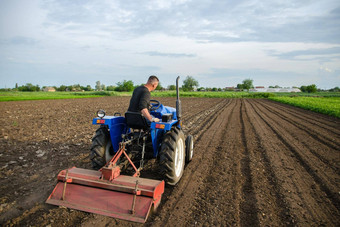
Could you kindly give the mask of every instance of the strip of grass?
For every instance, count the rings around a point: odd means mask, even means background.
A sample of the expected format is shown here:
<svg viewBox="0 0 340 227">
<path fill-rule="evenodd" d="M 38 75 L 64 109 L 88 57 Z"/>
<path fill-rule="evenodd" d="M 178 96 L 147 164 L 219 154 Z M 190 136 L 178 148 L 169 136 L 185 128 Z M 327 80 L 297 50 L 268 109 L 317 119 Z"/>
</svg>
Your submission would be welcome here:
<svg viewBox="0 0 340 227">
<path fill-rule="evenodd" d="M 131 96 L 133 92 L 125 92 L 103 91 L 81 92 L 19 92 L 8 91 L 4 92 L 0 92 L 0 101 L 7 101 L 30 100 L 55 99 L 63 99 L 86 98 L 94 97 L 113 96 Z M 298 96 L 309 97 L 340 97 L 340 92 L 332 92 L 306 93 L 268 93 L 246 92 L 185 92 L 181 91 L 180 94 L 181 97 L 216 98 L 257 98 L 282 97 L 294 97 Z M 150 94 L 154 97 L 176 97 L 176 91 L 155 91 Z"/>
<path fill-rule="evenodd" d="M 33 100 L 37 100 L 58 99 L 67 99 L 86 98 L 98 97 L 109 96 L 119 96 L 132 95 L 129 93 L 121 92 L 0 92 L 0 101 L 16 101 Z"/>
<path fill-rule="evenodd" d="M 305 109 L 333 116 L 340 118 L 340 97 L 297 97 L 299 96 L 291 97 L 285 97 L 281 96 L 283 97 L 270 97 L 269 99 L 283 103 L 299 107 Z"/>
<path fill-rule="evenodd" d="M 87 98 L 95 97 L 112 96 L 131 96 L 132 92 L 111 92 L 106 91 L 96 92 L 15 92 L 9 91 L 11 92 L 0 92 L 0 101 L 12 101 L 35 100 L 58 99 L 64 99 Z M 210 98 L 267 98 L 275 95 L 271 93 L 260 93 L 238 92 L 182 92 L 181 90 L 180 95 L 182 97 L 187 97 Z M 154 97 L 176 97 L 176 91 L 155 91 L 150 94 Z"/>
</svg>

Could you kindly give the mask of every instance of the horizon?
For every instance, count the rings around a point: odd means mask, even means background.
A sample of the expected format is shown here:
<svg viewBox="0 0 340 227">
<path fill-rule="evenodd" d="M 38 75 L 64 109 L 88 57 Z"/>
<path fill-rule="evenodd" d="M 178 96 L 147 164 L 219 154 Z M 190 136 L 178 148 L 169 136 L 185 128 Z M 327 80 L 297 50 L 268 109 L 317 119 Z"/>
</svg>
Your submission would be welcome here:
<svg viewBox="0 0 340 227">
<path fill-rule="evenodd" d="M 271 85 L 267 86 L 257 85 L 253 85 L 252 89 L 257 89 L 261 88 L 265 89 L 269 88 L 278 89 L 291 89 L 296 88 L 300 89 L 303 86 L 307 86 L 312 85 L 314 84 L 308 84 L 297 87 L 298 86 L 289 86 Z M 42 85 L 29 83 L 25 83 L 27 84 L 18 85 L 18 87 L 24 86 L 28 84 L 32 84 L 34 86 L 39 86 L 41 90 L 44 88 L 49 87 L 58 88 L 62 86 L 70 87 L 70 86 L 74 87 L 79 85 L 81 87 L 91 86 L 91 89 L 96 91 L 95 86 L 88 85 L 84 85 L 77 83 L 78 84 L 69 85 L 63 84 L 59 86 L 51 85 Z M 218 87 L 194 86 L 194 87 L 198 89 L 201 88 L 208 89 L 206 88 L 213 89 L 211 88 L 224 89 L 237 89 L 237 85 L 234 86 Z M 317 89 L 324 90 L 329 90 L 335 88 L 339 86 L 335 86 L 335 87 L 324 89 L 317 87 Z M 168 89 L 169 87 L 170 86 L 175 84 L 169 84 L 171 85 L 163 86 L 161 83 L 162 88 Z M 108 86 L 112 86 L 117 87 L 117 85 L 108 85 L 100 83 L 102 84 L 100 85 L 105 85 L 106 89 Z M 133 83 L 134 87 L 139 86 L 142 84 L 137 84 Z M 0 88 L 1 89 L 15 89 L 15 86 L 11 88 Z M 182 87 L 181 85 L 180 88 Z M 279 87 L 274 87 L 277 86 Z"/>
<path fill-rule="evenodd" d="M 34 86 L 38 86 L 42 89 L 44 87 L 55 87 L 57 88 L 61 86 L 66 86 L 66 87 L 78 85 L 82 87 L 91 86 L 92 89 L 95 89 L 96 83 L 93 84 L 95 85 L 87 84 L 82 84 L 78 83 L 72 84 L 50 85 L 32 84 L 34 83 L 27 82 L 29 83 L 21 84 L 17 83 L 12 87 L 0 87 L 0 89 L 15 89 L 16 85 L 18 85 L 18 87 L 28 85 L 26 84 L 31 84 Z M 269 87 L 279 86 L 279 88 L 301 88 L 299 87 L 304 86 L 313 85 L 311 84 L 304 84 L 300 86 L 294 86 L 296 85 L 290 86 L 282 86 L 278 84 L 265 86 L 261 85 L 255 85 L 253 82 L 253 88 L 258 87 L 271 88 Z M 236 85 L 217 87 L 210 87 L 199 84 L 199 86 L 195 86 L 193 87 L 200 88 L 219 88 L 223 89 L 230 88 L 237 88 L 237 84 Z M 124 82 L 122 81 L 118 81 L 117 83 L 113 84 L 105 84 L 99 81 L 101 85 L 105 85 L 105 87 L 112 86 L 116 87 L 118 82 Z M 160 80 L 160 83 L 163 88 L 167 88 L 172 85 L 176 85 L 174 84 L 163 85 Z M 340 86 L 333 86 L 335 87 L 326 88 L 322 88 L 316 87 L 319 89 L 327 90 L 332 89 Z M 133 81 L 132 82 L 135 87 L 145 83 L 138 84 Z M 180 82 L 179 82 L 180 88 L 183 84 L 184 83 Z M 242 81 L 239 83 L 238 84 L 242 84 Z M 182 79 L 185 80 L 185 78 Z"/>
</svg>

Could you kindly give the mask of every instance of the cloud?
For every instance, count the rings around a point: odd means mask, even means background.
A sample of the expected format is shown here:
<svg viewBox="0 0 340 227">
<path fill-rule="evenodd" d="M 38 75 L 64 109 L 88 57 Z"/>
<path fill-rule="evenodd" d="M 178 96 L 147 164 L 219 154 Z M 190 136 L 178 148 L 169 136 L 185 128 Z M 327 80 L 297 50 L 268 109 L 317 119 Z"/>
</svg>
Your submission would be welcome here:
<svg viewBox="0 0 340 227">
<path fill-rule="evenodd" d="M 327 68 L 329 67 L 324 66 L 320 66 L 319 70 L 320 68 L 320 72 L 321 71 L 329 72 L 330 73 L 334 72 L 334 70 Z"/>
<path fill-rule="evenodd" d="M 144 52 L 140 54 L 144 54 L 150 56 L 154 56 L 169 57 L 174 58 L 191 57 L 196 57 L 196 54 L 192 54 L 178 53 L 163 53 L 155 51 L 152 51 L 148 52 Z"/>
<path fill-rule="evenodd" d="M 229 86 L 235 86 L 240 83 L 245 79 L 254 79 L 254 85 L 261 86 L 265 86 L 278 85 L 287 87 L 296 86 L 301 86 L 306 80 L 305 75 L 297 72 L 286 70 L 288 71 L 278 71 L 266 69 L 260 69 L 252 68 L 248 69 L 226 68 L 212 68 L 210 73 L 200 76 L 201 80 L 205 82 L 201 84 L 213 84 L 212 86 L 218 87 Z"/>
<path fill-rule="evenodd" d="M 333 47 L 329 48 L 325 48 L 313 49 L 315 48 L 303 50 L 298 50 L 286 52 L 280 52 L 272 50 L 269 50 L 268 53 L 271 56 L 277 57 L 281 59 L 290 60 L 300 60 L 304 61 L 317 60 L 321 60 L 324 62 L 328 62 L 333 60 L 340 59 L 340 47 Z"/>
<path fill-rule="evenodd" d="M 39 43 L 39 40 L 28 37 L 19 36 L 15 36 L 17 37 L 14 37 L 8 40 L 4 40 L 3 42 L 7 44 L 16 45 L 28 45 L 30 46 L 35 45 Z"/>
<path fill-rule="evenodd" d="M 44 24 L 49 27 L 55 27 L 61 30 L 78 29 L 90 33 L 102 31 L 111 37 L 117 38 L 121 36 L 129 39 L 152 33 L 162 33 L 171 36 L 177 36 L 188 37 L 199 42 L 234 42 L 246 41 L 269 42 L 315 42 L 326 41 L 332 43 L 339 43 L 340 31 L 340 4 L 330 0 L 326 2 L 317 2 L 306 0 L 297 2 L 293 0 L 279 2 L 254 0 L 242 1 L 207 1 L 203 0 L 197 1 L 138 1 L 137 5 L 135 1 L 128 0 L 112 1 L 58 1 L 45 1 L 43 5 L 47 13 L 48 22 Z"/>
</svg>

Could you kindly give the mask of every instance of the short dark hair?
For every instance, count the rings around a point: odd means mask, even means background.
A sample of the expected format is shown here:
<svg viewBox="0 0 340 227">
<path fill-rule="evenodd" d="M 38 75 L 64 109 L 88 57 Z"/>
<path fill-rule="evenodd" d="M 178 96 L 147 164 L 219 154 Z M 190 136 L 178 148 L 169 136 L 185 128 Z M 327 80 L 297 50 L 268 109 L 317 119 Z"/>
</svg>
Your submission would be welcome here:
<svg viewBox="0 0 340 227">
<path fill-rule="evenodd" d="M 159 82 L 159 80 L 156 76 L 152 75 L 148 78 L 148 79 L 147 83 L 152 84 L 154 84 L 156 81 Z"/>
</svg>

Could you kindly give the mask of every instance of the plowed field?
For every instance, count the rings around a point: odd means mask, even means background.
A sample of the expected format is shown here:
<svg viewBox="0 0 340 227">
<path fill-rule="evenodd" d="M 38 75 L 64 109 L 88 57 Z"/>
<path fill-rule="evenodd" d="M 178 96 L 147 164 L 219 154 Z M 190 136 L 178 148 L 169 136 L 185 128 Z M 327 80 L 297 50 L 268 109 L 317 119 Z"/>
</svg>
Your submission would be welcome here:
<svg viewBox="0 0 340 227">
<path fill-rule="evenodd" d="M 151 215 L 145 225 L 150 226 L 340 226 L 340 123 L 339 119 L 262 99 L 222 99 L 182 98 L 184 132 L 195 137 L 195 152 L 193 160 L 187 165 L 180 183 L 175 187 L 166 187 L 158 212 Z M 97 109 L 104 109 L 109 113 L 120 112 L 124 113 L 128 105 L 129 97 L 106 97 L 89 99 L 7 102 L 0 103 L 0 119 L 1 127 L 0 148 L 0 226 L 134 226 L 141 225 L 98 215 L 49 205 L 44 203 L 56 184 L 56 177 L 59 171 L 74 166 L 90 169 L 89 150 L 93 134 L 97 126 L 90 125 Z M 175 106 L 175 98 L 158 98 L 164 105 Z"/>
</svg>

